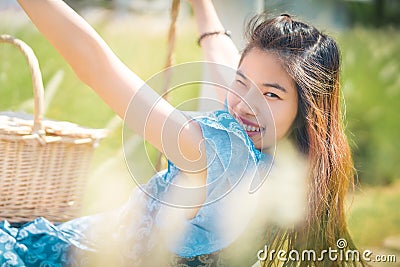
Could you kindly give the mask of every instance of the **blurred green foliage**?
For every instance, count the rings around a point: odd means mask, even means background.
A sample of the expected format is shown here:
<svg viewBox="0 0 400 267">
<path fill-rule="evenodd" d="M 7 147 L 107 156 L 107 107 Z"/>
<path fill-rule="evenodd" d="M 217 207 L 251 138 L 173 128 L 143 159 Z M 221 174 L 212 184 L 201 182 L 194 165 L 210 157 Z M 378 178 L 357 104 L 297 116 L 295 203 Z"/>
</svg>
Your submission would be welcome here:
<svg viewBox="0 0 400 267">
<path fill-rule="evenodd" d="M 361 182 L 371 184 L 387 184 L 400 177 L 400 143 L 399 139 L 400 134 L 400 34 L 398 30 L 390 29 L 378 30 L 355 28 L 340 34 L 339 41 L 342 51 L 342 81 L 347 111 L 348 135 L 352 142 L 355 163 Z"/>
<path fill-rule="evenodd" d="M 66 3 L 75 9 L 81 9 L 87 7 L 91 7 L 96 6 L 106 8 L 113 8 L 114 6 L 113 1 L 111 0 L 65 0 Z"/>
<path fill-rule="evenodd" d="M 396 236 L 400 234 L 400 213 L 398 212 L 398 208 L 400 201 L 400 180 L 398 180 L 389 186 L 382 186 L 364 187 L 353 196 L 348 197 L 350 208 L 347 218 L 348 225 L 354 241 L 361 248 L 367 248 L 371 249 L 382 245 L 384 239 L 390 236 Z"/>
<path fill-rule="evenodd" d="M 349 15 L 350 22 L 354 25 L 360 24 L 366 26 L 371 26 L 378 27 L 390 25 L 395 25 L 400 26 L 400 1 L 396 0 L 373 0 L 369 1 L 341 1 L 341 3 L 346 9 Z"/>
<path fill-rule="evenodd" d="M 400 27 L 400 1 L 396 0 L 264 0 L 263 3 L 267 11 L 276 10 L 289 10 L 294 12 L 294 14 L 299 14 L 303 13 L 309 17 L 314 17 L 320 15 L 329 10 L 327 13 L 332 13 L 337 18 L 345 21 L 345 23 L 351 26 L 361 25 L 371 27 L 380 27 L 391 26 Z M 308 9 L 316 11 L 317 15 Z"/>
</svg>

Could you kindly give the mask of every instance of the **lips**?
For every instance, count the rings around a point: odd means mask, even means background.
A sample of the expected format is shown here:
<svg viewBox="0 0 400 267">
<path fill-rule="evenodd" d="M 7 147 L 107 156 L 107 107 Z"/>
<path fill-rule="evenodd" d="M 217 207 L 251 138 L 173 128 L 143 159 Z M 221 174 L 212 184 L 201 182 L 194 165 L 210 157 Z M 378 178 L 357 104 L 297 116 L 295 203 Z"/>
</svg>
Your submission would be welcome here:
<svg viewBox="0 0 400 267">
<path fill-rule="evenodd" d="M 245 130 L 249 135 L 253 135 L 258 133 L 264 129 L 257 124 L 245 119 L 241 117 L 237 117 L 237 119 L 239 123 Z"/>
</svg>

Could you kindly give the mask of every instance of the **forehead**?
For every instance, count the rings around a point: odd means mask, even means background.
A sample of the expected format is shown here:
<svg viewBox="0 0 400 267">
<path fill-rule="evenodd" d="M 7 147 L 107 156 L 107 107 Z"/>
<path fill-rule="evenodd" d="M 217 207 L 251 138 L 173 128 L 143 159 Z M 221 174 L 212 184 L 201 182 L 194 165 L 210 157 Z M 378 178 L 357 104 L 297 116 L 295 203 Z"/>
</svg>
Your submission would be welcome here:
<svg viewBox="0 0 400 267">
<path fill-rule="evenodd" d="M 291 76 L 287 72 L 278 56 L 272 52 L 267 51 L 263 51 L 257 48 L 253 48 L 245 54 L 237 70 L 242 73 L 258 86 L 259 86 L 265 83 L 275 83 L 280 85 L 285 88 L 289 91 L 295 90 L 295 83 Z"/>
</svg>

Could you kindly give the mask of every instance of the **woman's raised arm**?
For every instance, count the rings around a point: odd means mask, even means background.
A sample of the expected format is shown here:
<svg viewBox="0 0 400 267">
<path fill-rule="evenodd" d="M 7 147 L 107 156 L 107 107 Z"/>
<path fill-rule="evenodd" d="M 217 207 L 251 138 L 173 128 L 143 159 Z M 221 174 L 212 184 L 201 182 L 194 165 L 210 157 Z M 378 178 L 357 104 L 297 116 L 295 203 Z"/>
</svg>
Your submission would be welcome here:
<svg viewBox="0 0 400 267">
<path fill-rule="evenodd" d="M 131 83 L 131 87 L 123 87 L 116 84 L 112 86 L 108 86 L 107 82 L 117 82 L 105 80 L 112 75 L 105 75 L 111 68 L 110 64 L 113 64 L 112 68 L 117 72 L 129 72 L 123 64 L 116 57 L 104 41 L 89 24 L 66 4 L 62 1 L 54 0 L 17 0 L 20 4 L 37 28 L 58 51 L 72 68 L 76 75 L 84 82 L 93 88 L 99 95 L 122 119 L 131 98 L 137 89 L 144 84 L 140 78 L 133 74 L 128 75 Z"/>
<path fill-rule="evenodd" d="M 192 171 L 203 169 L 206 165 L 204 146 L 200 146 L 202 139 L 200 127 L 195 123 L 188 123 L 188 119 L 150 88 L 134 73 L 118 59 L 104 41 L 88 23 L 61 0 L 17 0 L 40 31 L 60 53 L 72 68 L 78 77 L 95 91 L 121 118 L 125 118 L 125 113 L 129 112 L 126 123 L 136 132 L 140 134 L 183 170 Z"/>
<path fill-rule="evenodd" d="M 205 61 L 217 63 L 235 69 L 237 68 L 240 57 L 239 51 L 233 42 L 228 36 L 224 34 L 225 30 L 220 20 L 211 0 L 189 0 L 192 6 L 196 18 L 198 31 L 200 36 L 207 33 L 217 32 L 221 32 L 222 34 L 213 34 L 201 39 L 199 44 L 201 45 Z M 226 97 L 226 90 L 221 90 L 217 89 L 218 99 L 223 103 Z"/>
</svg>

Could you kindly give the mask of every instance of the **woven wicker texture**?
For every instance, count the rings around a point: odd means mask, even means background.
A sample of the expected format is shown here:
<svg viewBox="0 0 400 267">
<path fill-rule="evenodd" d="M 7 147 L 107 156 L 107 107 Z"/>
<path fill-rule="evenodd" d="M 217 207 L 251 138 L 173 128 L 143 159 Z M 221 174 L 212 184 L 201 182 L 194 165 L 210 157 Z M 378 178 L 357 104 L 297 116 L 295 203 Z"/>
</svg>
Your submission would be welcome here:
<svg viewBox="0 0 400 267">
<path fill-rule="evenodd" d="M 43 216 L 52 221 L 59 222 L 68 220 L 77 216 L 81 208 L 87 173 L 93 153 L 99 141 L 106 136 L 106 131 L 101 129 L 88 129 L 69 122 L 62 122 L 47 120 L 43 120 L 43 97 L 44 93 L 41 75 L 38 62 L 31 48 L 23 42 L 8 35 L 0 35 L 0 43 L 8 43 L 17 47 L 27 58 L 31 72 L 34 91 L 34 117 L 23 113 L 7 112 L 0 113 L 0 220 L 5 219 L 11 222 L 22 222 L 29 221 L 39 216 Z"/>
</svg>

